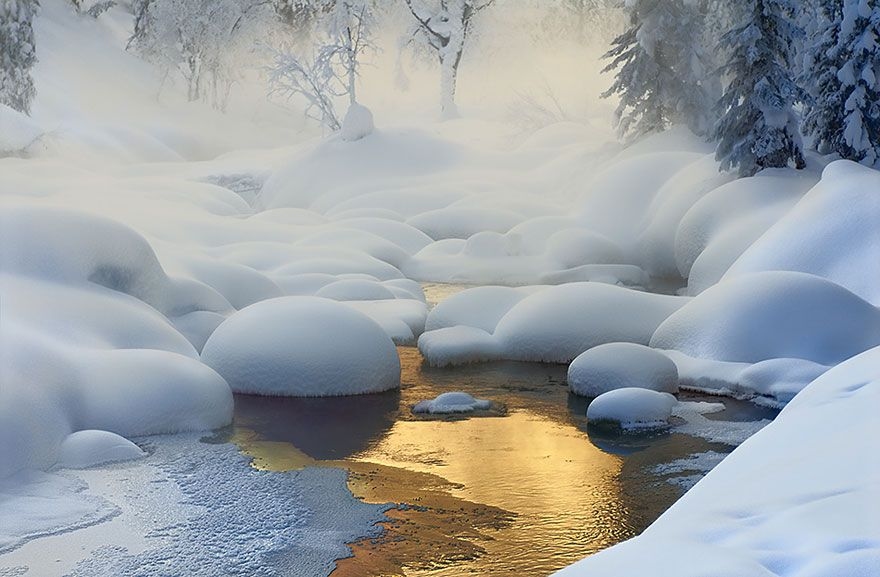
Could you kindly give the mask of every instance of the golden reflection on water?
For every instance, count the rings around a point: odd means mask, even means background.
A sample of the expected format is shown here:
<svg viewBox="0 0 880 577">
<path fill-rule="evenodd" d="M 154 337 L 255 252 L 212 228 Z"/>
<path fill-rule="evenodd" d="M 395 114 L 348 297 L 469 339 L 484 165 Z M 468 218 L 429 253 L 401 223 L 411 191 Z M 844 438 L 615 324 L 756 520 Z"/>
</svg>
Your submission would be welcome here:
<svg viewBox="0 0 880 577">
<path fill-rule="evenodd" d="M 333 577 L 490 575 L 497 576 L 546 575 L 586 556 L 635 535 L 674 499 L 648 497 L 648 513 L 633 510 L 634 501 L 621 477 L 623 458 L 600 451 L 591 443 L 584 428 L 582 407 L 572 408 L 558 368 L 517 365 L 501 365 L 440 370 L 423 367 L 417 349 L 401 348 L 403 388 L 394 394 L 344 399 L 272 399 L 245 397 L 236 401 L 236 424 L 231 438 L 259 469 L 281 471 L 321 465 L 347 469 L 352 494 L 369 502 L 402 504 L 388 511 L 384 536 L 352 544 L 353 558 L 340 560 Z M 456 388 L 506 404 L 506 416 L 427 419 L 413 416 L 408 408 L 416 402 Z"/>
</svg>

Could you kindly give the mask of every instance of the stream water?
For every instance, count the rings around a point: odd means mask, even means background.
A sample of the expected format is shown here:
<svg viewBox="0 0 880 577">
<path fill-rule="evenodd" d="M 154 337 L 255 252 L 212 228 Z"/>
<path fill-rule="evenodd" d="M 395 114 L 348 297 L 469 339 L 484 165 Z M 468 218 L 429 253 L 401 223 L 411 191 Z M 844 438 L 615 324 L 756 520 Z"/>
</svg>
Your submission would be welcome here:
<svg viewBox="0 0 880 577">
<path fill-rule="evenodd" d="M 383 537 L 352 543 L 353 557 L 339 561 L 333 577 L 409 575 L 453 576 L 477 574 L 499 576 L 546 575 L 583 557 L 638 534 L 680 496 L 683 490 L 654 471 L 657 465 L 704 451 L 728 452 L 732 448 L 674 432 L 644 436 L 598 435 L 587 427 L 585 412 L 588 401 L 568 394 L 565 366 L 505 362 L 438 370 L 424 365 L 417 348 L 399 347 L 403 384 L 400 391 L 350 398 L 293 399 L 237 396 L 235 423 L 230 439 L 254 459 L 254 467 L 270 470 L 287 470 L 313 466 L 343 467 L 348 471 L 350 488 L 357 497 L 376 503 L 391 503 Z M 410 409 L 417 402 L 453 389 L 498 402 L 505 408 L 491 416 L 429 418 L 413 415 Z M 724 399 L 729 410 L 712 416 L 717 419 L 757 419 L 773 415 L 752 405 Z"/>
</svg>

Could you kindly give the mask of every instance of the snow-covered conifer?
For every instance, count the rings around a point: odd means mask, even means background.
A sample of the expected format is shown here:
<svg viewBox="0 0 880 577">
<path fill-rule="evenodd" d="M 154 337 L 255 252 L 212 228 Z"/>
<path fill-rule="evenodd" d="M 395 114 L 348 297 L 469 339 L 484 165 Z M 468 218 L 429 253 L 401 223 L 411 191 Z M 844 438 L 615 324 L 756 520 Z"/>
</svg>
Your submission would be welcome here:
<svg viewBox="0 0 880 577">
<path fill-rule="evenodd" d="M 702 14 L 696 3 L 689 0 L 628 0 L 627 6 L 630 16 L 630 26 L 613 41 L 611 50 L 604 56 L 611 61 L 603 71 L 618 70 L 614 82 L 602 96 L 619 95 L 620 101 L 616 114 L 618 129 L 622 137 L 634 138 L 660 131 L 675 123 L 684 123 L 697 133 L 705 133 L 708 122 L 709 100 L 704 85 L 705 75 L 705 61 L 699 42 L 703 25 Z"/>
<path fill-rule="evenodd" d="M 717 155 L 723 169 L 736 168 L 741 176 L 750 176 L 764 168 L 788 166 L 791 162 L 798 168 L 803 168 L 805 164 L 802 151 L 798 117 L 794 109 L 795 103 L 803 98 L 803 91 L 792 79 L 792 58 L 790 47 L 804 33 L 791 19 L 795 9 L 794 0 L 748 0 L 739 5 L 738 23 L 720 38 L 719 48 L 727 57 L 720 69 L 725 85 L 719 106 L 721 116 L 715 127 L 715 136 L 718 142 Z"/>
<path fill-rule="evenodd" d="M 812 144 L 820 153 L 830 153 L 836 148 L 841 139 L 843 114 L 842 86 L 838 76 L 840 69 L 840 52 L 837 48 L 843 12 L 843 0 L 823 0 L 817 9 L 814 20 L 810 23 L 809 38 L 801 63 L 800 82 L 808 94 L 803 121 L 803 132 L 812 138 Z"/>
<path fill-rule="evenodd" d="M 32 101 L 35 95 L 35 87 L 30 71 L 36 60 L 36 49 L 32 22 L 38 6 L 37 0 L 1 0 L 0 5 L 0 103 L 24 113 L 29 113 Z"/>
<path fill-rule="evenodd" d="M 453 118 L 459 115 L 455 100 L 458 71 L 475 16 L 493 4 L 495 0 L 439 0 L 435 3 L 422 0 L 404 0 L 415 22 L 414 26 L 408 37 L 409 41 L 420 40 L 438 57 L 441 70 L 440 86 L 441 112 L 444 118 Z"/>
</svg>

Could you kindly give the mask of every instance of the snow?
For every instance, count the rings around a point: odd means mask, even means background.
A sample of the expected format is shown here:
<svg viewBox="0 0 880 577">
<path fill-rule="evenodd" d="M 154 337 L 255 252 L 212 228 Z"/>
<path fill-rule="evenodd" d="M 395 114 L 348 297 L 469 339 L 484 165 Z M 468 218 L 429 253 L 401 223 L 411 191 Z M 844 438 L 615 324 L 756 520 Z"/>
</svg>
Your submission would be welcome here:
<svg viewBox="0 0 880 577">
<path fill-rule="evenodd" d="M 142 458 L 145 454 L 138 446 L 123 437 L 107 431 L 95 430 L 82 430 L 68 435 L 60 445 L 58 465 L 63 468 L 80 469 L 116 462 Z"/>
<path fill-rule="evenodd" d="M 796 358 L 827 365 L 837 364 L 854 355 L 880 344 L 880 311 L 844 288 L 820 277 L 798 272 L 774 271 L 743 275 L 715 286 L 695 298 L 660 324 L 650 341 L 652 348 L 677 350 L 689 356 L 724 361 L 754 363 L 775 358 Z"/>
<path fill-rule="evenodd" d="M 492 333 L 503 316 L 516 304 L 529 295 L 528 290 L 509 287 L 495 286 L 485 286 L 466 290 L 452 296 L 438 303 L 428 314 L 425 330 L 431 331 L 463 324 L 480 329 L 488 333 Z"/>
<path fill-rule="evenodd" d="M 468 413 L 480 410 L 486 410 L 490 408 L 492 404 L 489 400 L 476 399 L 467 393 L 457 391 L 442 393 L 433 399 L 417 403 L 412 409 L 413 413 L 445 414 Z"/>
<path fill-rule="evenodd" d="M 574 359 L 568 369 L 568 384 L 572 393 L 588 397 L 597 397 L 608 391 L 624 388 L 641 388 L 663 392 L 678 393 L 678 371 L 675 363 L 662 353 L 642 345 L 630 343 L 607 343 L 587 350 Z"/>
<path fill-rule="evenodd" d="M 661 428 L 668 426 L 673 407 L 677 402 L 674 396 L 668 393 L 639 388 L 620 388 L 603 393 L 594 399 L 587 408 L 587 419 L 590 424 L 599 426 L 612 425 L 617 426 L 626 431 L 637 431 Z"/>
<path fill-rule="evenodd" d="M 439 367 L 491 361 L 503 358 L 502 348 L 493 335 L 478 327 L 457 325 L 433 330 L 422 334 L 418 340 L 418 348 L 427 363 L 431 366 Z"/>
<path fill-rule="evenodd" d="M 31 147 L 35 145 L 43 135 L 45 131 L 27 116 L 0 102 L 0 158 L 9 154 L 26 152 Z"/>
<path fill-rule="evenodd" d="M 400 387 L 400 362 L 394 344 L 379 324 L 360 312 L 332 300 L 312 297 L 282 297 L 261 302 L 241 310 L 222 323 L 208 340 L 202 352 L 202 361 L 223 376 L 234 392 L 275 396 L 327 396 L 350 395 L 378 392 Z"/>
<path fill-rule="evenodd" d="M 871 576 L 880 560 L 877 519 L 870 504 L 880 501 L 880 462 L 869 457 L 871 439 L 876 437 L 876 420 L 872 416 L 880 399 L 880 348 L 874 348 L 839 365 L 814 381 L 783 410 L 776 420 L 742 444 L 640 536 L 599 553 L 556 573 L 561 577 L 601 574 L 609 577 L 642 574 L 648 569 L 655 574 L 695 577 L 705 575 L 786 575 L 790 577 L 816 577 L 826 575 Z"/>
<path fill-rule="evenodd" d="M 825 168 L 821 181 L 805 195 L 803 199 L 746 250 L 729 269 L 724 278 L 735 278 L 740 275 L 767 270 L 787 270 L 805 272 L 826 278 L 844 287 L 876 306 L 880 305 L 880 284 L 867 272 L 880 264 L 880 230 L 875 224 L 880 221 L 880 199 L 877 194 L 880 184 L 880 173 L 849 161 L 836 161 Z"/>
<path fill-rule="evenodd" d="M 343 120 L 340 135 L 344 141 L 351 142 L 359 140 L 372 134 L 375 128 L 374 123 L 373 116 L 370 110 L 364 106 L 353 102 L 348 109 Z"/>
</svg>

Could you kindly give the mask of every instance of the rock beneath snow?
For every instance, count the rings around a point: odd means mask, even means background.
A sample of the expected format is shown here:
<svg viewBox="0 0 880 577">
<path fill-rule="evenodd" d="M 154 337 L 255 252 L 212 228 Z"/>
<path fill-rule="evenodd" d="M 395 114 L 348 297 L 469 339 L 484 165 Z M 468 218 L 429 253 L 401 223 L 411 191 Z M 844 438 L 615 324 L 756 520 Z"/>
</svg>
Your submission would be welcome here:
<svg viewBox="0 0 880 577">
<path fill-rule="evenodd" d="M 336 301 L 312 297 L 284 297 L 261 302 L 239 311 L 218 327 L 205 345 L 201 360 L 224 377 L 235 392 L 275 396 L 304 396 L 308 397 L 349 395 L 378 392 L 400 387 L 400 362 L 393 342 L 380 325 L 364 314 Z"/>
<path fill-rule="evenodd" d="M 622 388 L 604 393 L 591 402 L 587 410 L 587 419 L 591 425 L 609 425 L 619 427 L 625 431 L 635 431 L 662 428 L 668 425 L 673 409 L 677 402 L 675 397 L 668 393 L 654 391 L 638 388 Z"/>
<path fill-rule="evenodd" d="M 487 410 L 491 408 L 492 403 L 488 400 L 477 399 L 466 393 L 457 391 L 444 393 L 431 400 L 422 401 L 416 404 L 411 410 L 415 413 L 442 414 L 469 413 L 479 410 Z"/>
<path fill-rule="evenodd" d="M 772 271 L 744 275 L 723 282 L 702 293 L 663 322 L 653 335 L 650 344 L 653 348 L 677 350 L 692 357 L 725 361 L 755 363 L 774 358 L 798 358 L 825 365 L 834 365 L 863 351 L 880 344 L 880 311 L 848 290 L 823 278 L 799 272 Z"/>
<path fill-rule="evenodd" d="M 109 463 L 138 459 L 147 455 L 138 446 L 121 436 L 111 432 L 102 430 L 81 430 L 68 435 L 60 445 L 58 464 L 62 468 L 79 469 L 87 468 Z"/>
<path fill-rule="evenodd" d="M 354 103 L 349 108 L 343 120 L 341 131 L 341 136 L 343 140 L 351 142 L 359 140 L 373 133 L 375 127 L 372 113 L 369 109 L 362 105 Z"/>
<path fill-rule="evenodd" d="M 576 358 L 569 367 L 568 374 L 569 387 L 572 393 L 589 397 L 597 397 L 609 391 L 625 388 L 642 388 L 661 392 L 678 393 L 678 372 L 675 363 L 662 353 L 648 347 L 632 343 L 609 343 L 587 350 Z"/>
</svg>

